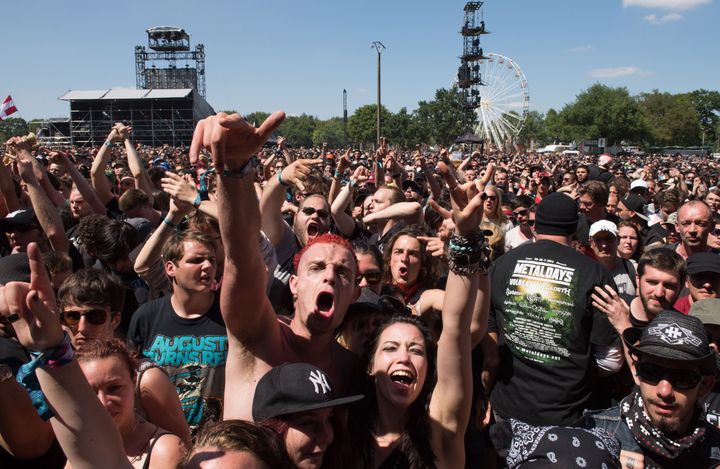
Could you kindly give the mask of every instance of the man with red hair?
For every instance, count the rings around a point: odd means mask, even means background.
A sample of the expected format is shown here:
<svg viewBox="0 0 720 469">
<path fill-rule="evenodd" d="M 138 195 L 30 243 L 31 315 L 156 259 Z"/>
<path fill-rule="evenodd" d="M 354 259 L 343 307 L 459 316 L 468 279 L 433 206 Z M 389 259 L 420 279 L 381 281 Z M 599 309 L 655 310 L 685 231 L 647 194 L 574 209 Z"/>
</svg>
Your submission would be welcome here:
<svg viewBox="0 0 720 469">
<path fill-rule="evenodd" d="M 220 302 L 221 310 L 227 327 L 229 351 L 226 366 L 225 417 L 252 420 L 252 404 L 256 383 L 271 368 L 287 362 L 302 362 L 312 364 L 326 372 L 341 394 L 346 392 L 356 371 L 356 361 L 353 355 L 335 341 L 334 332 L 341 323 L 349 306 L 359 295 L 356 258 L 349 244 L 338 236 L 322 234 L 307 242 L 294 260 L 296 271 L 289 279 L 295 312 L 291 320 L 285 320 L 275 314 L 265 293 L 266 269 L 258 249 L 261 226 L 260 212 L 253 184 L 253 155 L 285 118 L 281 111 L 273 114 L 257 129 L 237 115 L 217 114 L 198 123 L 190 153 L 192 159 L 196 159 L 201 146 L 211 151 L 219 178 L 217 190 L 221 236 L 226 250 L 226 258 Z"/>
</svg>

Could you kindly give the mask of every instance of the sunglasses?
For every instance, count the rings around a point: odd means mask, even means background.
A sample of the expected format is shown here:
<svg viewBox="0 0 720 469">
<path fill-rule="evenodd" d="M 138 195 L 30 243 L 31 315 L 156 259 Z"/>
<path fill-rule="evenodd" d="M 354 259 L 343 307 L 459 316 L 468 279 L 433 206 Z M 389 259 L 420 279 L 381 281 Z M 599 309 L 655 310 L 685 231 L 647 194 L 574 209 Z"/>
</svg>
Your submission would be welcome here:
<svg viewBox="0 0 720 469">
<path fill-rule="evenodd" d="M 318 214 L 318 217 L 325 219 L 329 217 L 329 212 L 323 209 L 316 209 L 312 207 L 305 207 L 300 211 L 307 216 L 311 216 L 316 213 Z"/>
<path fill-rule="evenodd" d="M 636 365 L 636 372 L 639 379 L 651 385 L 656 385 L 662 380 L 666 380 L 670 382 L 675 389 L 682 390 L 687 390 L 695 388 L 699 384 L 702 379 L 702 375 L 695 371 L 687 369 L 670 369 L 648 362 L 638 362 Z"/>
<path fill-rule="evenodd" d="M 714 236 L 719 237 L 720 237 L 720 228 L 716 228 L 709 232 Z"/>
<path fill-rule="evenodd" d="M 72 327 L 77 325 L 80 321 L 82 317 L 85 317 L 88 322 L 93 325 L 102 325 L 107 321 L 108 313 L 106 310 L 100 309 L 94 309 L 83 312 L 77 311 L 63 311 L 61 314 L 61 318 L 65 324 Z"/>
<path fill-rule="evenodd" d="M 493 195 L 490 196 L 485 193 L 484 192 L 481 196 L 481 200 L 485 201 L 486 200 L 495 201 L 497 200 L 497 196 Z"/>
<path fill-rule="evenodd" d="M 370 284 L 381 282 L 384 274 L 380 271 L 370 271 L 368 272 L 358 274 L 358 281 L 362 280 L 363 278 Z"/>
<path fill-rule="evenodd" d="M 512 212 L 517 216 L 523 216 L 528 214 L 526 213 L 530 212 L 526 209 L 522 209 L 524 210 L 519 210 Z"/>
</svg>

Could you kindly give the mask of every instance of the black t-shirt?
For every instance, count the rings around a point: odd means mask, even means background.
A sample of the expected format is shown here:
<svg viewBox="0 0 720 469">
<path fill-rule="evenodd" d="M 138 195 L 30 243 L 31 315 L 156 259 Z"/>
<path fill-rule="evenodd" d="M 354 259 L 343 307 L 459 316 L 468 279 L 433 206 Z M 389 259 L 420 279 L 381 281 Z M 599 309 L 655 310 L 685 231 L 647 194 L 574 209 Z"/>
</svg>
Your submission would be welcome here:
<svg viewBox="0 0 720 469">
<path fill-rule="evenodd" d="M 128 340 L 142 356 L 163 367 L 175 384 L 186 418 L 192 430 L 207 420 L 219 420 L 222 416 L 222 406 L 224 390 L 224 376 L 228 347 L 226 329 L 219 308 L 217 295 L 212 306 L 204 316 L 192 319 L 182 318 L 175 313 L 171 304 L 171 296 L 167 296 L 142 305 L 133 316 L 128 333 Z"/>
<path fill-rule="evenodd" d="M 520 246 L 499 258 L 491 274 L 491 328 L 499 331 L 501 360 L 498 381 L 492 393 L 493 408 L 504 418 L 513 418 L 535 425 L 570 425 L 580 417 L 587 404 L 597 377 L 597 371 L 592 345 L 620 346 L 619 338 L 605 316 L 591 307 L 590 295 L 596 285 L 615 285 L 608 272 L 599 264 L 569 247 L 547 240 L 540 240 L 535 243 Z"/>
</svg>

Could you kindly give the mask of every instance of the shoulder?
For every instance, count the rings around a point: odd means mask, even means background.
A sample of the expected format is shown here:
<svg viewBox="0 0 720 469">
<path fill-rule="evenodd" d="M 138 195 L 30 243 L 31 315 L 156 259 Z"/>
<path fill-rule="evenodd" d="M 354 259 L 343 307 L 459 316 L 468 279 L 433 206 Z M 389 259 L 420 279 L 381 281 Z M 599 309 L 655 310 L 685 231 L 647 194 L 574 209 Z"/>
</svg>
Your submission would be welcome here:
<svg viewBox="0 0 720 469">
<path fill-rule="evenodd" d="M 187 451 L 181 439 L 177 435 L 167 432 L 156 435 L 150 456 L 150 468 L 159 468 L 178 467 L 185 455 Z"/>
</svg>

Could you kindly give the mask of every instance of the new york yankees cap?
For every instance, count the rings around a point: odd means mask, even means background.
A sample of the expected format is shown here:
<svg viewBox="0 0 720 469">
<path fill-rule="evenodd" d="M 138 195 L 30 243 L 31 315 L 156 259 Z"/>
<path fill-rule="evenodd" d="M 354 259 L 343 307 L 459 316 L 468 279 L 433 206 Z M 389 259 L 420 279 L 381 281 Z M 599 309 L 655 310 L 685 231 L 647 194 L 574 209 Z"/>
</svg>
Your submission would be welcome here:
<svg viewBox="0 0 720 469">
<path fill-rule="evenodd" d="M 638 357 L 647 356 L 688 366 L 697 366 L 704 372 L 714 375 L 717 369 L 715 358 L 715 353 L 709 346 L 709 341 L 705 329 L 701 320 L 693 316 L 687 316 L 676 311 L 663 311 L 654 318 L 645 329 L 635 327 L 626 329 L 623 333 L 623 339 L 631 354 Z"/>
<path fill-rule="evenodd" d="M 287 363 L 273 368 L 260 379 L 255 390 L 252 408 L 253 420 L 257 422 L 281 416 L 348 404 L 362 399 L 363 395 L 353 395 L 345 397 L 335 397 L 328 375 L 315 366 L 303 363 Z"/>
</svg>

